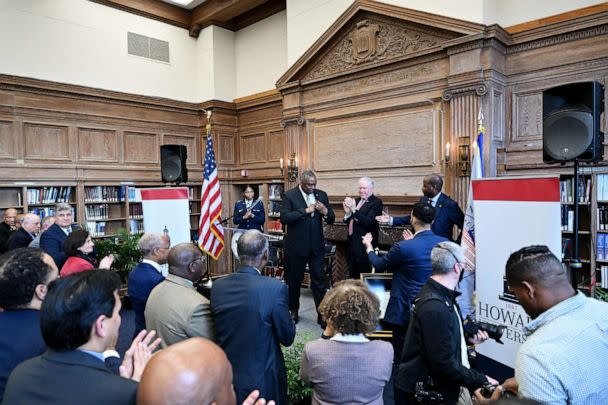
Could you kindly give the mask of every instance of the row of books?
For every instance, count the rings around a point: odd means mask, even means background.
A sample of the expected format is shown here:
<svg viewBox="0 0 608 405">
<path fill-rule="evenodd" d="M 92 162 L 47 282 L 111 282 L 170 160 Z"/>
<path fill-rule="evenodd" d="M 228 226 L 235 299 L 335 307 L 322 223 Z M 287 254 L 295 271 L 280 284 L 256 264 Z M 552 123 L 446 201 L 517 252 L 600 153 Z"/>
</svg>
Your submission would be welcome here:
<svg viewBox="0 0 608 405">
<path fill-rule="evenodd" d="M 596 243 L 596 259 L 599 260 L 608 260 L 608 234 L 603 233 L 599 233 L 597 234 Z"/>
<path fill-rule="evenodd" d="M 608 201 L 608 175 L 606 174 L 597 174 L 596 179 L 597 199 L 600 201 Z"/>
<path fill-rule="evenodd" d="M 569 179 L 560 180 L 560 199 L 562 203 L 574 203 L 574 178 L 567 178 Z M 591 182 L 591 178 L 579 177 L 578 186 L 578 196 L 579 202 L 590 202 Z"/>
<path fill-rule="evenodd" d="M 131 202 L 141 202 L 141 195 L 140 190 L 134 187 L 128 187 L 128 201 Z"/>
<path fill-rule="evenodd" d="M 85 202 L 120 202 L 124 201 L 125 195 L 125 186 L 95 186 L 93 187 L 85 187 Z"/>
<path fill-rule="evenodd" d="M 596 212 L 597 220 L 597 229 L 600 230 L 608 230 L 608 206 L 602 206 L 598 207 Z"/>
<path fill-rule="evenodd" d="M 143 221 L 134 219 L 130 219 L 132 220 L 129 220 L 129 229 L 131 234 L 137 234 L 142 233 L 144 232 L 144 228 Z"/>
<path fill-rule="evenodd" d="M 561 231 L 568 231 L 572 232 L 574 229 L 574 223 L 573 225 L 574 217 L 574 209 L 570 206 L 565 205 L 561 205 Z"/>
<path fill-rule="evenodd" d="M 45 187 L 41 188 L 27 188 L 27 204 L 50 204 L 64 202 L 69 202 L 72 191 L 72 187 Z"/>
<path fill-rule="evenodd" d="M 55 209 L 50 207 L 40 207 L 38 208 L 30 209 L 29 212 L 37 215 L 42 219 L 45 217 L 50 216 L 54 216 L 55 212 Z M 76 221 L 76 217 L 74 208 L 72 206 L 72 213 L 73 221 Z"/>
<path fill-rule="evenodd" d="M 87 221 L 85 224 L 86 229 L 89 233 L 91 237 L 96 237 L 105 236 L 106 228 L 106 222 L 103 221 L 99 222 L 91 221 Z"/>
<path fill-rule="evenodd" d="M 141 205 L 129 205 L 129 217 L 134 218 L 139 218 L 139 219 L 143 218 L 143 206 Z"/>
<path fill-rule="evenodd" d="M 280 203 L 276 201 L 269 201 L 268 204 L 268 216 L 275 217 L 281 216 L 280 215 Z"/>
<path fill-rule="evenodd" d="M 95 205 L 89 205 L 85 206 L 85 215 L 87 220 L 104 220 L 109 219 L 109 204 L 97 204 Z"/>
<path fill-rule="evenodd" d="M 602 265 L 600 268 L 600 275 L 601 279 L 599 283 L 598 283 L 600 287 L 604 288 L 608 288 L 608 266 L 606 265 Z"/>
</svg>

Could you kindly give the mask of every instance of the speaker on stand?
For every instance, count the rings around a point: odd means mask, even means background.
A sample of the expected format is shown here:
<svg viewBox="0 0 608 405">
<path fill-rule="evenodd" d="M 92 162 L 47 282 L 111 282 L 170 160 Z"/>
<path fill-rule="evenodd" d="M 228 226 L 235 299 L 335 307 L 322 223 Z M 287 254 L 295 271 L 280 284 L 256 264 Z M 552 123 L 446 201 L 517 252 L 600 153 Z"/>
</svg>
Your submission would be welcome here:
<svg viewBox="0 0 608 405">
<path fill-rule="evenodd" d="M 185 145 L 163 145 L 160 147 L 161 169 L 161 178 L 164 183 L 174 183 L 178 185 L 181 183 L 186 183 L 188 180 L 188 172 L 186 164 L 187 158 L 187 149 Z"/>
<path fill-rule="evenodd" d="M 574 218 L 573 225 L 574 237 L 573 256 L 569 263 L 570 269 L 577 269 L 582 267 L 579 257 L 579 192 L 578 188 L 579 178 L 578 174 L 580 162 L 595 163 L 603 158 L 603 148 L 604 135 L 600 129 L 600 118 L 604 108 L 604 87 L 598 82 L 593 81 L 567 84 L 543 91 L 543 161 L 548 164 L 574 162 Z M 575 271 L 571 271 L 571 283 L 576 289 L 576 282 Z"/>
</svg>

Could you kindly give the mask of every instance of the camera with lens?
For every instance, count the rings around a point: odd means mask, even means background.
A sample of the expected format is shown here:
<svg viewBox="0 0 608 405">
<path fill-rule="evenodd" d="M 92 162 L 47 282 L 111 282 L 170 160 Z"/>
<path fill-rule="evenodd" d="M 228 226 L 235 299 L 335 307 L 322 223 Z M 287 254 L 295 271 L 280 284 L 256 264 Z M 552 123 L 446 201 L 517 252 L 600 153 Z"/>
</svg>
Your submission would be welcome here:
<svg viewBox="0 0 608 405">
<path fill-rule="evenodd" d="M 480 392 L 480 394 L 485 398 L 491 398 L 494 391 L 496 390 L 497 386 L 495 386 L 488 382 L 487 382 L 481 387 Z M 515 397 L 515 395 L 509 391 L 505 390 L 502 390 L 500 395 L 501 397 L 510 398 Z"/>
<path fill-rule="evenodd" d="M 477 321 L 471 318 L 470 314 L 463 323 L 465 332 L 471 335 L 475 335 L 479 330 L 486 332 L 490 338 L 496 341 L 497 343 L 504 344 L 501 340 L 502 337 L 506 328 L 505 326 L 491 323 L 489 322 Z"/>
</svg>

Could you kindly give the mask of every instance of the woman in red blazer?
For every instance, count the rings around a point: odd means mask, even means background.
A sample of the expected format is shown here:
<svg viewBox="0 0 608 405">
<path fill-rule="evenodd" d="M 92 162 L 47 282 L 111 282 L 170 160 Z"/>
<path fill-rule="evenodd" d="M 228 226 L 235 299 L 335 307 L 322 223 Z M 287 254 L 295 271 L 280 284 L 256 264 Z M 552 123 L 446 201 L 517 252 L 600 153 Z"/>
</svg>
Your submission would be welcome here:
<svg viewBox="0 0 608 405">
<path fill-rule="evenodd" d="M 88 232 L 82 229 L 78 229 L 71 232 L 66 239 L 63 246 L 64 250 L 68 257 L 60 272 L 60 277 L 65 277 L 71 274 L 94 269 L 97 267 L 101 269 L 109 269 L 114 259 L 112 255 L 108 255 L 98 262 L 90 255 L 93 251 L 94 245 L 92 240 Z"/>
</svg>

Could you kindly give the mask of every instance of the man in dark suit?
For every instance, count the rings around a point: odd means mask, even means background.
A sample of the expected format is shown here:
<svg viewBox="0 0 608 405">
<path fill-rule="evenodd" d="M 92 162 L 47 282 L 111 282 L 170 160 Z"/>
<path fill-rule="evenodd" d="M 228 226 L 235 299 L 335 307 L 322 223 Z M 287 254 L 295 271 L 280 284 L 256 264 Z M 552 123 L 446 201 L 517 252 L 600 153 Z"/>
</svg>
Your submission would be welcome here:
<svg viewBox="0 0 608 405">
<path fill-rule="evenodd" d="M 280 210 L 281 222 L 287 226 L 287 232 L 284 239 L 284 247 L 287 254 L 288 267 L 285 274 L 289 290 L 289 307 L 295 322 L 298 323 L 298 316 L 300 289 L 307 263 L 310 276 L 312 293 L 317 308 L 325 294 L 322 266 L 325 253 L 325 243 L 323 231 L 323 217 L 327 224 L 333 224 L 335 220 L 335 215 L 331 207 L 326 193 L 316 188 L 317 180 L 316 175 L 313 171 L 307 170 L 301 174 L 299 186 L 286 192 Z M 318 322 L 323 323 L 319 316 Z"/>
<path fill-rule="evenodd" d="M 8 377 L 14 368 L 23 361 L 42 354 L 46 349 L 40 330 L 40 308 L 46 294 L 47 285 L 58 276 L 58 270 L 50 256 L 39 249 L 27 248 L 13 249 L 0 257 L 0 307 L 4 309 L 0 314 L 0 402 L 1 402 Z"/>
<path fill-rule="evenodd" d="M 280 405 L 287 405 L 287 391 L 286 370 L 280 345 L 291 346 L 295 336 L 295 326 L 289 312 L 287 287 L 277 279 L 261 276 L 260 271 L 268 260 L 268 241 L 258 230 L 248 230 L 238 239 L 237 250 L 241 265 L 235 273 L 215 281 L 211 290 L 211 304 L 216 327 L 216 341 L 226 353 L 234 372 L 234 385 L 237 396 L 237 403 L 241 403 L 251 391 L 258 389 L 263 398 L 274 400 Z"/>
<path fill-rule="evenodd" d="M 67 259 L 67 256 L 63 249 L 63 245 L 69 233 L 73 230 L 79 229 L 78 225 L 72 225 L 73 220 L 72 209 L 71 205 L 67 203 L 58 203 L 55 208 L 55 223 L 46 231 L 42 235 L 40 239 L 40 248 L 52 257 L 59 269 L 61 268 Z"/>
<path fill-rule="evenodd" d="M 46 290 L 46 296 L 40 310 L 40 328 L 45 342 L 49 350 L 42 355 L 26 361 L 17 366 L 9 377 L 4 396 L 3 405 L 22 404 L 120 404 L 135 403 L 137 384 L 152 350 L 159 344 L 159 340 L 149 345 L 152 338 L 151 333 L 144 339 L 142 333 L 127 352 L 121 367 L 121 376 L 114 375 L 104 365 L 103 352 L 111 345 L 117 334 L 121 323 L 120 311 L 121 305 L 118 293 L 121 283 L 117 273 L 101 270 L 83 272 L 52 281 Z"/>
<path fill-rule="evenodd" d="M 6 250 L 11 250 L 22 247 L 28 247 L 40 230 L 41 221 L 39 216 L 35 214 L 29 213 L 24 215 L 21 221 L 21 227 L 11 235 L 7 245 L 8 249 Z"/>
<path fill-rule="evenodd" d="M 430 199 L 436 213 L 431 229 L 436 235 L 442 236 L 450 240 L 459 242 L 460 234 L 457 239 L 453 237 L 453 228 L 455 224 L 462 231 L 464 219 L 464 215 L 457 202 L 441 192 L 443 181 L 439 175 L 432 174 L 425 177 L 424 176 L 422 190 L 424 196 Z M 399 226 L 408 225 L 410 221 L 410 216 L 396 217 L 392 217 L 384 213 L 376 218 L 381 223 L 385 223 L 394 226 Z"/>
<path fill-rule="evenodd" d="M 160 233 L 145 233 L 138 242 L 138 247 L 143 256 L 142 261 L 136 265 L 129 274 L 128 281 L 128 294 L 134 309 L 135 319 L 135 328 L 134 337 L 142 330 L 146 328 L 144 310 L 151 291 L 155 287 L 165 279 L 160 266 L 167 263 L 167 259 L 170 248 L 170 238 Z"/>
<path fill-rule="evenodd" d="M 359 178 L 358 187 L 359 198 L 355 199 L 347 196 L 342 203 L 345 211 L 344 221 L 347 225 L 349 248 L 348 258 L 350 278 L 359 279 L 361 273 L 370 273 L 371 269 L 364 246 L 361 242 L 361 238 L 369 232 L 372 236 L 372 244 L 374 248 L 378 246 L 378 241 L 379 225 L 375 218 L 382 213 L 383 204 L 381 199 L 374 195 L 374 181 L 368 177 Z"/>
<path fill-rule="evenodd" d="M 16 209 L 12 208 L 9 208 L 4 211 L 3 221 L 0 225 L 0 253 L 3 253 L 7 251 L 7 247 L 8 241 L 17 228 L 16 225 L 16 217 L 18 213 Z"/>
<path fill-rule="evenodd" d="M 400 359 L 401 352 L 409 320 L 411 305 L 416 295 L 432 274 L 431 257 L 431 252 L 434 246 L 447 239 L 441 236 L 435 235 L 431 230 L 431 223 L 436 214 L 428 199 L 424 198 L 419 202 L 415 204 L 410 217 L 410 221 L 415 233 L 413 234 L 408 230 L 404 231 L 404 240 L 394 244 L 386 255 L 379 257 L 374 253 L 372 243 L 371 234 L 367 234 L 363 239 L 370 263 L 374 266 L 377 271 L 389 271 L 393 273 L 393 280 L 388 304 L 383 320 L 387 328 L 393 331 L 393 346 L 395 353 L 395 359 Z"/>
</svg>

